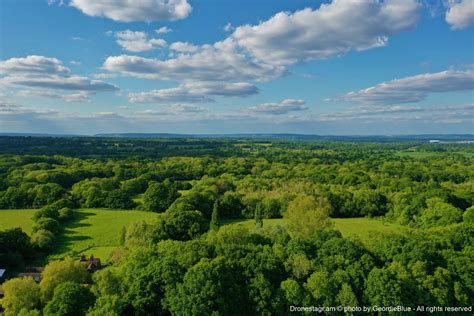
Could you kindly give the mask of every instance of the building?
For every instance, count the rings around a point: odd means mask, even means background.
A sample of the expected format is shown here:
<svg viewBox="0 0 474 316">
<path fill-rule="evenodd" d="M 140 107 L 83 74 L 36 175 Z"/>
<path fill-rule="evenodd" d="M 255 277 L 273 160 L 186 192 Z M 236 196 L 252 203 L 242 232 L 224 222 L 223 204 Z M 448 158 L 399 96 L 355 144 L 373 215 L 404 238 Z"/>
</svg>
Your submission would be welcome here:
<svg viewBox="0 0 474 316">
<path fill-rule="evenodd" d="M 44 267 L 28 267 L 25 272 L 21 273 L 18 274 L 18 277 L 29 277 L 33 278 L 38 284 L 41 281 L 42 277 L 42 272 L 44 271 Z"/>
<path fill-rule="evenodd" d="M 83 262 L 86 266 L 87 270 L 90 272 L 95 272 L 100 269 L 102 268 L 101 262 L 100 258 L 95 258 L 92 254 L 88 260 L 85 255 L 81 255 L 80 262 Z"/>
</svg>

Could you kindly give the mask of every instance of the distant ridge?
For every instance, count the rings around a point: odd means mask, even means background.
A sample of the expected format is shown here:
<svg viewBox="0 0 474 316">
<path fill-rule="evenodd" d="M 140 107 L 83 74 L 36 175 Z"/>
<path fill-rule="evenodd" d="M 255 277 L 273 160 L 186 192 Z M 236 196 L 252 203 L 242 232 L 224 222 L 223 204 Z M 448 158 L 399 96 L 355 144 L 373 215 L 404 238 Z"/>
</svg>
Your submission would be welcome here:
<svg viewBox="0 0 474 316">
<path fill-rule="evenodd" d="M 329 141 L 364 141 L 368 142 L 372 141 L 377 142 L 412 141 L 428 141 L 432 140 L 447 141 L 474 141 L 474 134 L 430 134 L 408 135 L 316 135 L 312 134 L 270 133 L 253 133 L 245 134 L 241 133 L 235 134 L 189 134 L 167 133 L 103 133 L 92 135 L 68 134 L 29 133 L 0 133 L 0 136 L 21 137 L 57 137 L 72 138 L 76 137 L 116 138 L 142 139 L 161 138 L 178 139 L 193 138 L 197 139 L 208 138 L 253 139 L 270 140 L 274 139 L 289 140 L 312 141 L 322 140 Z"/>
<path fill-rule="evenodd" d="M 474 134 L 432 134 L 410 135 L 324 135 L 283 133 L 279 134 L 263 133 L 237 134 L 185 134 L 163 133 L 103 133 L 94 135 L 94 137 L 119 138 L 236 138 L 259 139 L 272 139 L 295 140 L 328 140 L 351 141 L 383 141 L 412 140 L 427 141 L 431 140 L 450 141 L 474 141 Z"/>
</svg>

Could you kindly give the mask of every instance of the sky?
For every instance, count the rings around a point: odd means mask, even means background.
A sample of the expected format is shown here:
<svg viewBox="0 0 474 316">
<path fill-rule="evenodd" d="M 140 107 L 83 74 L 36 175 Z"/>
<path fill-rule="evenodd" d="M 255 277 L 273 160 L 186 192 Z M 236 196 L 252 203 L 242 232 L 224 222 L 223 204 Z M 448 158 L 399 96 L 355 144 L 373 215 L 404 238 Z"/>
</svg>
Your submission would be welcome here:
<svg viewBox="0 0 474 316">
<path fill-rule="evenodd" d="M 474 133 L 474 0 L 241 0 L 237 1 L 219 0 L 0 0 L 0 133 L 92 134 L 101 133 L 182 133 L 205 134 L 258 133 L 288 133 L 334 135 L 378 135 Z"/>
</svg>

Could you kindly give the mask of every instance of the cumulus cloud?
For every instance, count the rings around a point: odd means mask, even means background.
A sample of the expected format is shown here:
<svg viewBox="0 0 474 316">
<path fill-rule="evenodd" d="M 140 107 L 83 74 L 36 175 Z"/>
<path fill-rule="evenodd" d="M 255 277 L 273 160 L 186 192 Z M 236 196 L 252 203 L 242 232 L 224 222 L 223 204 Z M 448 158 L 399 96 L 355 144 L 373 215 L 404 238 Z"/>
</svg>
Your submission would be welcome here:
<svg viewBox="0 0 474 316">
<path fill-rule="evenodd" d="M 10 87 L 15 87 L 29 88 L 18 95 L 32 95 L 56 98 L 60 98 L 66 101 L 75 102 L 86 100 L 92 94 L 100 92 L 106 92 L 117 91 L 118 87 L 100 80 L 94 80 L 87 77 L 79 76 L 70 73 L 70 69 L 64 66 L 59 59 L 33 55 L 22 58 L 13 58 L 6 60 L 0 62 L 0 74 L 4 76 L 0 80 L 0 84 Z M 63 94 L 68 91 L 70 94 Z"/>
<path fill-rule="evenodd" d="M 67 75 L 70 71 L 67 67 L 63 66 L 61 61 L 55 58 L 50 58 L 42 56 L 32 55 L 26 57 L 20 58 L 11 58 L 7 60 L 0 61 L 0 73 L 13 74 L 18 74 L 37 75 L 41 76 L 45 74 L 52 75 Z"/>
<path fill-rule="evenodd" d="M 164 26 L 163 27 L 159 27 L 161 28 L 155 30 L 156 33 L 159 34 L 165 34 L 173 31 L 172 30 L 172 29 L 168 27 Z"/>
<path fill-rule="evenodd" d="M 177 115 L 181 115 L 201 113 L 210 111 L 206 108 L 200 107 L 194 105 L 180 104 L 176 104 L 168 107 L 164 109 L 149 109 L 139 112 L 135 112 L 136 115 L 141 116 L 160 116 L 167 115 L 165 116 Z"/>
<path fill-rule="evenodd" d="M 305 105 L 306 102 L 304 100 L 290 99 L 286 99 L 278 103 L 264 103 L 257 106 L 251 107 L 248 110 L 255 113 L 264 114 L 279 115 L 286 114 L 290 112 L 303 111 L 309 109 Z"/>
<path fill-rule="evenodd" d="M 64 94 L 59 94 L 49 90 L 35 89 L 30 90 L 21 90 L 16 93 L 17 96 L 28 97 L 45 97 L 54 99 L 58 99 L 62 100 L 66 102 L 85 102 L 89 100 L 91 93 L 86 91 L 81 91 L 76 93 Z"/>
<path fill-rule="evenodd" d="M 422 107 L 418 106 L 397 105 L 389 106 L 366 105 L 353 107 L 337 112 L 330 112 L 308 115 L 301 117 L 290 117 L 284 120 L 292 123 L 326 122 L 337 122 L 341 123 L 349 121 L 374 122 L 412 121 L 425 121 L 443 123 L 448 123 L 454 120 L 465 123 L 471 121 L 474 117 L 474 104 L 465 104 L 463 105 L 439 106 Z"/>
<path fill-rule="evenodd" d="M 237 27 L 232 36 L 235 41 L 258 59 L 274 64 L 285 65 L 313 59 L 323 59 L 344 54 L 352 50 L 360 51 L 387 45 L 389 36 L 409 29 L 415 26 L 418 19 L 420 5 L 414 0 L 387 0 L 383 1 L 365 0 L 335 0 L 330 3 L 321 5 L 318 9 L 307 8 L 293 13 L 285 12 L 280 12 L 268 20 L 256 25 L 245 25 Z"/>
<path fill-rule="evenodd" d="M 474 0 L 448 0 L 447 4 L 448 8 L 445 18 L 447 23 L 450 24 L 452 29 L 463 29 L 468 27 L 474 24 Z"/>
<path fill-rule="evenodd" d="M 167 45 L 166 41 L 162 39 L 148 38 L 148 36 L 145 32 L 126 30 L 117 32 L 115 34 L 117 44 L 118 44 L 125 50 L 133 52 L 139 52 L 148 51 L 153 49 L 157 47 L 163 47 Z"/>
<path fill-rule="evenodd" d="M 186 42 L 175 42 L 170 45 L 170 49 L 181 53 L 194 53 L 198 51 L 199 50 L 199 46 Z"/>
<path fill-rule="evenodd" d="M 142 22 L 150 22 L 164 20 L 177 20 L 186 18 L 191 12 L 192 8 L 187 0 L 71 0 L 70 5 L 78 9 L 87 15 L 92 16 L 105 17 L 116 21 L 127 22 L 141 21 Z"/>
<path fill-rule="evenodd" d="M 282 76 L 288 72 L 284 67 L 271 65 L 264 63 L 254 61 L 244 54 L 239 52 L 232 41 L 228 40 L 212 45 L 204 45 L 199 47 L 197 52 L 190 54 L 181 54 L 175 58 L 164 60 L 126 55 L 108 57 L 104 63 L 103 68 L 109 71 L 140 78 L 183 81 L 184 80 L 213 81 L 247 81 L 251 80 L 260 81 L 271 80 Z"/>
<path fill-rule="evenodd" d="M 459 91 L 466 91 L 474 89 L 474 72 L 470 71 L 463 71 L 449 70 L 436 73 L 428 73 L 394 80 L 378 84 L 372 87 L 356 92 L 351 92 L 345 95 L 346 100 L 366 103 L 385 104 L 397 104 L 423 101 L 429 94 L 436 93 Z"/>
<path fill-rule="evenodd" d="M 185 42 L 175 42 L 170 45 L 170 50 L 177 52 L 177 57 L 171 54 L 168 59 L 150 59 L 127 55 L 109 56 L 102 67 L 107 70 L 125 75 L 151 79 L 176 80 L 223 81 L 266 81 L 275 79 L 288 74 L 288 66 L 295 63 L 338 56 L 353 50 L 359 51 L 386 45 L 390 36 L 413 27 L 418 20 L 419 6 L 415 0 L 335 0 L 328 4 L 323 4 L 317 9 L 309 8 L 292 13 L 280 12 L 268 20 L 255 25 L 245 25 L 238 27 L 225 39 L 212 44 L 198 45 Z"/>
<path fill-rule="evenodd" d="M 128 95 L 130 103 L 164 103 L 181 102 L 185 103 L 208 102 L 215 101 L 210 97 L 215 96 L 239 96 L 239 97 L 251 95 L 258 92 L 258 88 L 251 84 L 243 82 L 234 83 L 216 82 L 187 82 L 173 88 L 162 89 L 136 93 L 131 93 Z"/>
</svg>

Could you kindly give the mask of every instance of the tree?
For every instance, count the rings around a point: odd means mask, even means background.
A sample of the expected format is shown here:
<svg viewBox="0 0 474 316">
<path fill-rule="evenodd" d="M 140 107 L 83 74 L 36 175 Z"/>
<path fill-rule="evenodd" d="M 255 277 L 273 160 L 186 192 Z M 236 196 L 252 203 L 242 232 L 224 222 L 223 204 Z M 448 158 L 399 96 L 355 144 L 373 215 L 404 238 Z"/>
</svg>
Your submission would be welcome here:
<svg viewBox="0 0 474 316">
<path fill-rule="evenodd" d="M 212 231 L 218 230 L 219 226 L 218 221 L 219 203 L 217 199 L 214 203 L 213 207 L 212 216 L 211 214 L 210 230 L 214 230 Z"/>
<path fill-rule="evenodd" d="M 258 203 L 255 210 L 255 225 L 257 228 L 261 228 L 263 227 L 262 212 L 262 204 L 260 203 Z"/>
<path fill-rule="evenodd" d="M 36 223 L 33 228 L 34 233 L 35 232 L 41 230 L 46 230 L 52 232 L 53 234 L 57 234 L 59 232 L 60 228 L 59 222 L 55 219 L 46 217 L 42 217 L 36 221 Z"/>
<path fill-rule="evenodd" d="M 121 190 L 115 190 L 108 192 L 107 197 L 104 202 L 104 204 L 107 208 L 118 209 L 133 209 L 136 205 L 136 204 L 131 198 L 130 194 L 125 191 Z"/>
<path fill-rule="evenodd" d="M 155 212 L 164 212 L 180 195 L 175 186 L 168 180 L 163 181 L 165 182 L 159 183 L 152 183 L 148 188 L 144 195 L 143 201 L 143 205 L 145 210 Z"/>
<path fill-rule="evenodd" d="M 48 302 L 53 297 L 54 289 L 60 284 L 68 281 L 72 281 L 80 284 L 85 283 L 88 277 L 88 273 L 84 264 L 69 257 L 67 257 L 63 260 L 53 261 L 48 264 L 45 268 L 42 274 L 42 279 L 40 283 L 40 287 L 42 299 L 43 302 Z"/>
<path fill-rule="evenodd" d="M 337 302 L 343 306 L 355 307 L 360 305 L 359 304 L 359 303 L 356 296 L 353 291 L 351 286 L 347 283 L 343 283 L 341 289 L 338 294 L 337 297 Z"/>
<path fill-rule="evenodd" d="M 71 281 L 62 283 L 56 287 L 51 301 L 46 306 L 44 310 L 44 316 L 78 316 L 85 315 L 87 311 L 94 303 L 95 298 L 88 288 Z"/>
<path fill-rule="evenodd" d="M 474 206 L 472 206 L 467 209 L 466 210 L 463 215 L 463 221 L 467 223 L 474 223 Z"/>
<path fill-rule="evenodd" d="M 7 269 L 7 272 L 19 271 L 27 260 L 33 257 L 34 254 L 30 239 L 27 234 L 23 232 L 20 228 L 16 228 L 7 230 L 3 231 L 0 231 L 0 267 Z"/>
<path fill-rule="evenodd" d="M 187 240 L 192 239 L 197 236 L 205 232 L 207 228 L 207 223 L 204 219 L 202 215 L 199 211 L 167 211 L 163 216 L 163 221 L 165 230 L 170 239 L 181 240 Z"/>
<path fill-rule="evenodd" d="M 50 231 L 44 229 L 40 229 L 38 230 L 32 234 L 31 239 L 32 244 L 37 247 L 41 250 L 51 250 L 53 246 L 55 237 L 54 238 L 54 234 Z"/>
<path fill-rule="evenodd" d="M 7 281 L 2 285 L 3 290 L 4 294 L 4 298 L 0 302 L 3 307 L 5 311 L 5 316 L 15 316 L 19 314 L 20 310 L 24 309 L 27 311 L 32 310 L 39 307 L 40 303 L 40 290 L 38 286 L 35 281 L 31 278 L 15 278 Z"/>
<path fill-rule="evenodd" d="M 70 220 L 71 220 L 74 215 L 74 211 L 71 208 L 67 207 L 63 207 L 65 208 L 61 208 L 58 212 L 58 220 L 61 222 L 66 222 Z"/>
<path fill-rule="evenodd" d="M 182 283 L 178 285 L 176 289 L 172 290 L 168 298 L 169 306 L 171 313 L 177 315 L 215 315 L 219 314 L 223 315 L 246 314 L 251 304 L 245 299 L 246 291 L 243 285 L 243 276 L 238 273 L 234 266 L 228 264 L 223 256 L 211 260 L 207 259 L 203 259 L 186 272 Z"/>
<path fill-rule="evenodd" d="M 432 198 L 427 201 L 427 207 L 422 213 L 420 217 L 420 221 L 423 227 L 445 226 L 459 222 L 462 220 L 462 211 L 438 198 Z"/>
<path fill-rule="evenodd" d="M 328 216 L 331 209 L 327 200 L 321 197 L 317 200 L 311 196 L 301 195 L 294 199 L 288 206 L 287 210 L 284 215 L 284 217 L 287 221 L 288 225 L 288 231 L 292 237 L 307 238 L 317 230 L 325 229 L 331 227 L 332 224 Z"/>
<path fill-rule="evenodd" d="M 36 186 L 32 191 L 35 197 L 33 203 L 33 207 L 38 208 L 36 207 L 41 207 L 49 204 L 62 198 L 66 191 L 58 184 L 54 183 L 48 183 L 46 184 L 41 184 Z"/>
</svg>

